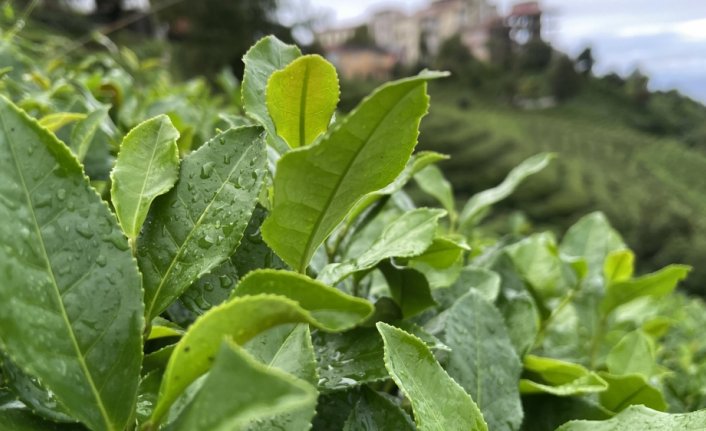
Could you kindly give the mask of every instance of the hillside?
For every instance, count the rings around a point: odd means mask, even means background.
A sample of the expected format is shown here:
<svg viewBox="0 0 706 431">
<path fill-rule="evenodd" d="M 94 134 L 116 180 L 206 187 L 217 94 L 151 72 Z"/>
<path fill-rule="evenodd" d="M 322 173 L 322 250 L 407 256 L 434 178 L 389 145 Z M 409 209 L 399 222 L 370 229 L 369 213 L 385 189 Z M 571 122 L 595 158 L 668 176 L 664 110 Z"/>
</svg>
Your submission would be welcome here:
<svg viewBox="0 0 706 431">
<path fill-rule="evenodd" d="M 558 153 L 559 159 L 552 167 L 525 185 L 500 211 L 508 212 L 520 207 L 534 224 L 563 229 L 587 212 L 598 209 L 605 212 L 639 254 L 645 270 L 658 267 L 670 262 L 682 262 L 697 266 L 686 284 L 693 293 L 706 294 L 706 270 L 699 268 L 706 259 L 706 151 L 686 144 L 678 125 L 672 129 L 651 121 L 670 99 L 678 101 L 689 113 L 670 112 L 672 123 L 681 118 L 695 124 L 698 117 L 706 118 L 706 108 L 673 94 L 653 94 L 650 111 L 640 110 L 604 88 L 602 83 L 594 82 L 572 99 L 554 108 L 542 110 L 521 110 L 489 98 L 458 90 L 457 86 L 442 84 L 431 89 L 434 106 L 423 125 L 420 148 L 440 151 L 453 155 L 442 167 L 461 194 L 466 196 L 499 182 L 508 170 L 529 155 L 548 150 Z M 654 123 L 661 135 L 646 132 Z"/>
</svg>

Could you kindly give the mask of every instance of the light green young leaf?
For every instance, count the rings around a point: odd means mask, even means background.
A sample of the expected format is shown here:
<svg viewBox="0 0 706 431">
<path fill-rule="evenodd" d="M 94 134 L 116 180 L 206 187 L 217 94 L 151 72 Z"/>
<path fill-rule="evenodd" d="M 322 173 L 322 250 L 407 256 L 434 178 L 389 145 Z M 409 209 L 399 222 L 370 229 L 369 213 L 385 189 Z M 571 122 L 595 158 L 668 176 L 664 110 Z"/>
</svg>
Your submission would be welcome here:
<svg viewBox="0 0 706 431">
<path fill-rule="evenodd" d="M 301 52 L 297 46 L 285 44 L 273 36 L 268 36 L 261 39 L 250 48 L 243 58 L 244 68 L 243 81 L 241 86 L 243 107 L 248 115 L 260 123 L 265 129 L 269 137 L 276 142 L 275 146 L 279 149 L 284 149 L 288 147 L 277 134 L 274 123 L 268 112 L 266 100 L 266 90 L 268 81 L 274 72 L 285 67 L 294 60 L 301 56 Z"/>
<path fill-rule="evenodd" d="M 157 424 L 180 394 L 195 380 L 209 369 L 221 342 L 225 336 L 230 336 L 237 344 L 242 345 L 261 332 L 278 325 L 286 323 L 308 323 L 318 328 L 330 331 L 338 330 L 339 326 L 331 326 L 313 317 L 311 313 L 296 302 L 282 296 L 272 295 L 251 296 L 237 297 L 211 309 L 198 319 L 189 329 L 176 346 L 169 359 L 160 390 L 160 397 L 152 417 L 152 423 Z M 344 303 L 341 310 L 342 318 L 336 317 L 336 306 L 330 306 L 330 311 L 326 317 L 329 322 L 343 322 L 348 325 L 349 313 Z"/>
<path fill-rule="evenodd" d="M 263 364 L 254 359 L 236 342 L 225 340 L 221 345 L 210 372 L 197 394 L 174 423 L 169 426 L 168 431 L 234 431 L 248 429 L 249 423 L 296 410 L 316 404 L 317 392 L 311 385 L 275 368 Z"/>
<path fill-rule="evenodd" d="M 390 430 L 401 431 L 415 431 L 416 429 L 410 417 L 398 406 L 382 395 L 366 386 L 361 389 L 361 395 L 355 405 L 344 425 L 343 431 L 386 431 Z"/>
<path fill-rule="evenodd" d="M 46 115 L 39 120 L 39 125 L 52 132 L 56 132 L 63 127 L 71 123 L 79 121 L 84 119 L 88 116 L 83 113 L 60 112 Z"/>
<path fill-rule="evenodd" d="M 487 431 L 488 428 L 478 407 L 471 398 L 441 367 L 427 346 L 419 338 L 379 321 L 377 327 L 383 339 L 385 364 L 391 377 L 411 402 L 417 425 L 421 431 L 474 430 Z"/>
<path fill-rule="evenodd" d="M 607 389 L 608 385 L 600 376 L 580 365 L 556 359 L 527 355 L 524 358 L 524 365 L 525 373 L 528 377 L 520 380 L 520 391 L 525 394 L 540 393 L 547 393 L 559 396 L 570 396 L 603 391 Z"/>
<path fill-rule="evenodd" d="M 296 302 L 311 313 L 311 315 L 325 326 L 337 331 L 346 330 L 365 320 L 373 311 L 373 305 L 367 300 L 345 294 L 339 290 L 312 279 L 304 275 L 288 271 L 263 269 L 250 272 L 246 277 L 242 279 L 233 292 L 233 297 L 242 297 L 248 295 L 271 294 L 284 296 Z"/>
<path fill-rule="evenodd" d="M 682 414 L 671 414 L 655 411 L 643 406 L 632 406 L 610 419 L 602 421 L 571 421 L 560 427 L 556 431 L 703 431 L 706 420 L 706 410 Z"/>
<path fill-rule="evenodd" d="M 114 167 L 111 173 L 111 199 L 121 226 L 130 240 L 134 241 L 141 229 L 151 204 L 156 197 L 165 193 L 173 187 L 179 175 L 179 157 L 177 145 L 179 133 L 166 115 L 160 115 L 144 122 L 132 129 L 124 138 Z"/>
<path fill-rule="evenodd" d="M 539 296 L 545 299 L 563 295 L 570 289 L 574 287 L 578 280 L 572 269 L 560 258 L 555 239 L 550 233 L 545 232 L 532 235 L 516 243 L 506 247 L 506 251 L 511 258 L 519 273 Z"/>
<path fill-rule="evenodd" d="M 329 264 L 321 271 L 318 278 L 326 283 L 334 285 L 342 279 L 355 272 L 367 270 L 373 267 L 383 260 L 393 257 L 410 257 L 417 256 L 425 252 L 432 243 L 438 224 L 438 220 L 445 215 L 445 211 L 438 209 L 420 208 L 405 213 L 390 223 L 370 247 L 365 252 L 354 259 L 346 262 Z"/>
<path fill-rule="evenodd" d="M 610 373 L 617 375 L 632 374 L 639 374 L 646 378 L 650 378 L 655 372 L 657 367 L 654 341 L 643 332 L 642 330 L 638 329 L 627 334 L 611 349 L 605 362 Z"/>
<path fill-rule="evenodd" d="M 316 138 L 327 130 L 329 123 L 338 103 L 340 92 L 337 74 L 334 66 L 319 55 L 305 55 L 293 61 L 283 69 L 273 73 L 268 80 L 266 92 L 267 108 L 276 128 L 277 134 L 285 140 L 291 149 L 310 145 Z"/>
<path fill-rule="evenodd" d="M 0 288 L 0 349 L 24 372 L 39 379 L 70 414 L 96 430 L 122 431 L 126 426 L 136 398 L 142 352 L 143 309 L 139 274 L 127 242 L 110 210 L 91 187 L 79 163 L 67 147 L 6 99 L 0 96 L 0 221 L 0 236 L 4 245 L 0 249 L 0 273 L 4 274 Z"/>
<path fill-rule="evenodd" d="M 552 153 L 543 153 L 531 157 L 527 159 L 513 169 L 507 176 L 500 185 L 474 195 L 465 205 L 460 215 L 459 220 L 460 227 L 463 231 L 467 231 L 477 224 L 482 218 L 489 207 L 511 195 L 518 186 L 528 177 L 544 169 L 556 156 Z"/>
<path fill-rule="evenodd" d="M 406 318 L 416 315 L 427 309 L 436 305 L 431 293 L 429 284 L 425 276 L 415 269 L 403 267 L 399 269 L 388 262 L 382 262 L 379 267 L 385 278 L 392 297 L 399 306 L 402 312 L 402 316 Z"/>
<path fill-rule="evenodd" d="M 617 231 L 611 227 L 605 215 L 600 212 L 595 212 L 583 217 L 568 230 L 562 239 L 559 249 L 562 254 L 572 258 L 584 258 L 588 266 L 589 276 L 602 276 L 605 258 L 613 251 L 627 249 L 625 244 Z"/>
<path fill-rule="evenodd" d="M 638 298 L 647 296 L 655 298 L 660 298 L 669 294 L 674 291 L 680 281 L 687 277 L 691 267 L 684 265 L 670 265 L 658 271 L 638 278 L 615 283 L 608 285 L 601 306 L 602 312 L 607 314 L 619 306 Z"/>
<path fill-rule="evenodd" d="M 612 412 L 617 413 L 627 408 L 632 405 L 643 405 L 652 409 L 661 411 L 665 411 L 668 407 L 661 392 L 656 388 L 650 385 L 644 377 L 637 374 L 617 375 L 604 372 L 599 372 L 600 376 L 607 382 L 609 386 L 607 390 L 600 393 L 599 397 L 601 405 Z"/>
<path fill-rule="evenodd" d="M 159 314 L 194 282 L 203 275 L 209 272 L 234 253 L 255 207 L 265 172 L 265 144 L 259 127 L 235 128 L 218 135 L 182 161 L 178 183 L 171 191 L 155 200 L 138 241 L 138 262 L 143 275 L 145 293 L 146 315 L 150 319 Z"/>
<path fill-rule="evenodd" d="M 317 387 L 318 377 L 310 330 L 308 324 L 298 324 L 294 325 L 281 325 L 260 334 L 246 344 L 245 349 L 263 364 L 277 368 L 294 376 L 308 383 L 313 387 Z M 251 425 L 248 429 L 253 430 L 275 430 L 279 429 L 308 430 L 312 419 L 316 412 L 316 400 L 312 399 L 310 403 L 303 405 L 297 409 L 273 417 L 269 417 Z"/>
<path fill-rule="evenodd" d="M 412 155 L 401 173 L 395 179 L 395 180 L 380 190 L 370 193 L 357 202 L 354 207 L 347 216 L 349 222 L 355 220 L 364 210 L 384 196 L 388 196 L 401 190 L 413 177 L 419 171 L 430 165 L 449 158 L 449 156 L 431 151 L 421 151 Z"/>
<path fill-rule="evenodd" d="M 80 161 L 83 161 L 93 141 L 93 139 L 101 124 L 107 117 L 109 112 L 110 106 L 102 106 L 92 112 L 84 119 L 78 122 L 72 129 L 69 146 Z"/>
<path fill-rule="evenodd" d="M 424 263 L 436 269 L 443 269 L 448 268 L 458 262 L 464 252 L 471 249 L 465 242 L 458 242 L 451 238 L 447 237 L 436 237 L 429 247 L 421 254 L 414 257 L 414 261 Z"/>
<path fill-rule="evenodd" d="M 441 170 L 436 165 L 430 165 L 415 174 L 414 179 L 422 190 L 429 195 L 437 199 L 448 213 L 453 225 L 457 216 L 455 208 L 455 203 L 452 186 L 444 176 Z"/>
<path fill-rule="evenodd" d="M 446 372 L 469 393 L 481 411 L 490 430 L 514 431 L 520 428 L 523 417 L 522 403 L 517 383 L 522 371 L 522 365 L 507 334 L 503 317 L 495 307 L 476 292 L 471 291 L 460 299 L 450 308 L 445 327 L 445 341 L 451 349 L 446 366 Z"/>
<path fill-rule="evenodd" d="M 426 81 L 446 75 L 428 72 L 418 76 L 393 82 L 382 86 L 366 99 L 343 120 L 334 126 L 317 145 L 301 148 L 286 154 L 279 160 L 274 180 L 273 210 L 263 226 L 263 238 L 284 261 L 299 272 L 305 271 L 315 251 L 344 218 L 360 198 L 389 184 L 404 168 L 416 143 L 419 123 L 427 110 Z"/>
<path fill-rule="evenodd" d="M 603 271 L 606 284 L 610 284 L 629 280 L 633 276 L 635 255 L 631 250 L 617 250 L 609 253 L 605 259 Z"/>
</svg>

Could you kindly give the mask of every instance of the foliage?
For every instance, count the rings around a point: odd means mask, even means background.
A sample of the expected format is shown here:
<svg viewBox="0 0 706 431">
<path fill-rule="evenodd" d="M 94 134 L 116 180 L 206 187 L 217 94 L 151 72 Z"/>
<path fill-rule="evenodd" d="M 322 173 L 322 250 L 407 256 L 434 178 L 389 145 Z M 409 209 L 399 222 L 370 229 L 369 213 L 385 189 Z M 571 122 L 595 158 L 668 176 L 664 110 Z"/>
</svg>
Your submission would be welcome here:
<svg viewBox="0 0 706 431">
<path fill-rule="evenodd" d="M 573 225 L 561 239 L 548 232 L 509 235 L 492 242 L 482 235 L 490 209 L 551 163 L 553 154 L 539 154 L 518 165 L 501 183 L 459 205 L 452 185 L 435 165 L 447 157 L 436 153 L 414 152 L 421 120 L 429 108 L 428 82 L 446 75 L 428 71 L 379 86 L 350 113 L 328 122 L 339 95 L 334 74 L 322 58 L 301 56 L 297 49 L 268 36 L 245 55 L 246 78 L 239 88 L 225 75 L 226 98 L 213 100 L 197 81 L 167 88 L 168 78 L 128 52 L 118 53 L 122 67 L 110 55 L 96 55 L 79 64 L 26 62 L 14 45 L 4 42 L 24 70 L 0 81 L 13 100 L 0 97 L 0 272 L 6 276 L 0 286 L 0 422 L 16 429 L 123 430 L 339 429 L 502 430 L 611 427 L 629 431 L 648 428 L 679 429 L 701 420 L 703 411 L 673 415 L 655 410 L 694 410 L 706 407 L 690 379 L 704 379 L 700 347 L 693 349 L 687 343 L 705 315 L 703 305 L 672 293 L 690 268 L 674 264 L 652 274 L 635 276 L 634 255 L 601 213 L 590 214 Z M 408 193 L 414 181 L 427 196 L 431 207 L 421 207 Z M 320 93 L 310 92 L 307 74 L 317 70 Z"/>
</svg>

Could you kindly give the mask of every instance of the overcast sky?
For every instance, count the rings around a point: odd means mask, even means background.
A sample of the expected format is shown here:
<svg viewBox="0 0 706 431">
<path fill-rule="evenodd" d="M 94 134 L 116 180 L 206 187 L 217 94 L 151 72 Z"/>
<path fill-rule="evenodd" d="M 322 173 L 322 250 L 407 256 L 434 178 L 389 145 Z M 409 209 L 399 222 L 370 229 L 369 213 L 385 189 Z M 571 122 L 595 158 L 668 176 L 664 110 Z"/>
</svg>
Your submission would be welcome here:
<svg viewBox="0 0 706 431">
<path fill-rule="evenodd" d="M 638 67 L 651 77 L 651 86 L 655 89 L 668 89 L 675 88 L 696 99 L 706 102 L 706 0 L 543 0 L 542 5 L 547 12 L 545 24 L 546 36 L 557 48 L 574 55 L 590 44 L 597 62 L 596 71 L 599 75 L 612 70 L 624 75 Z M 332 21 L 341 23 L 362 22 L 366 13 L 386 5 L 394 5 L 413 10 L 428 2 L 421 0 L 309 0 L 313 8 L 327 8 L 332 10 Z M 495 1 L 501 11 L 506 11 L 514 1 L 508 0 Z"/>
</svg>

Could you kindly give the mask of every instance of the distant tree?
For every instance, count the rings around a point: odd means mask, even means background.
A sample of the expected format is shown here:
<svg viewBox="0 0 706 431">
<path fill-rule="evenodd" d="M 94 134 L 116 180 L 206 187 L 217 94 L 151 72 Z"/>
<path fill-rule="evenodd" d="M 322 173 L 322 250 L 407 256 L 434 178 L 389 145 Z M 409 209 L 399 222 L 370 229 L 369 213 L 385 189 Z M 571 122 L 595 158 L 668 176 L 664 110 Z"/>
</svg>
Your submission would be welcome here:
<svg viewBox="0 0 706 431">
<path fill-rule="evenodd" d="M 591 48 L 587 47 L 580 53 L 576 60 L 576 67 L 577 71 L 585 76 L 590 76 L 595 61 L 593 57 Z"/>
<path fill-rule="evenodd" d="M 573 61 L 567 55 L 561 54 L 556 56 L 551 65 L 549 72 L 549 77 L 552 94 L 558 100 L 565 100 L 575 95 L 580 88 L 580 76 L 577 72 Z"/>
<path fill-rule="evenodd" d="M 489 32 L 488 46 L 490 61 L 491 64 L 503 70 L 510 70 L 513 60 L 513 55 L 512 51 L 513 47 L 513 43 L 510 34 L 510 29 L 500 18 L 491 24 Z"/>
<path fill-rule="evenodd" d="M 625 80 L 617 74 L 613 72 L 606 75 L 602 78 L 603 81 L 612 87 L 617 88 L 622 88 L 625 84 Z"/>
<path fill-rule="evenodd" d="M 447 70 L 451 72 L 454 77 L 463 82 L 473 86 L 477 86 L 482 82 L 483 74 L 483 65 L 473 56 L 468 47 L 462 41 L 460 35 L 455 35 L 444 41 L 441 46 L 434 62 L 434 68 L 441 70 Z"/>
<path fill-rule="evenodd" d="M 372 48 L 376 46 L 375 41 L 371 34 L 367 25 L 360 25 L 354 29 L 354 34 L 349 40 L 345 42 L 344 46 L 350 47 L 361 48 Z"/>
<path fill-rule="evenodd" d="M 278 4 L 276 0 L 201 0 L 197 1 L 183 1 L 161 11 L 158 15 L 161 21 L 170 24 L 169 38 L 179 41 L 174 51 L 176 59 L 187 75 L 203 74 L 212 75 L 218 72 L 225 66 L 230 66 L 238 76 L 242 75 L 242 67 L 241 57 L 256 40 L 268 34 L 273 34 L 286 41 L 293 41 L 289 29 L 277 23 L 273 14 Z"/>
<path fill-rule="evenodd" d="M 549 64 L 552 58 L 552 49 L 550 45 L 538 38 L 534 38 L 521 47 L 518 64 L 521 70 L 527 72 L 535 72 L 545 70 Z"/>
<path fill-rule="evenodd" d="M 629 98 L 639 107 L 645 107 L 649 101 L 650 95 L 648 87 L 649 78 L 643 74 L 638 68 L 627 78 L 625 86 L 625 90 Z"/>
</svg>

